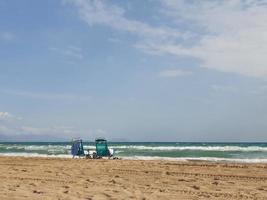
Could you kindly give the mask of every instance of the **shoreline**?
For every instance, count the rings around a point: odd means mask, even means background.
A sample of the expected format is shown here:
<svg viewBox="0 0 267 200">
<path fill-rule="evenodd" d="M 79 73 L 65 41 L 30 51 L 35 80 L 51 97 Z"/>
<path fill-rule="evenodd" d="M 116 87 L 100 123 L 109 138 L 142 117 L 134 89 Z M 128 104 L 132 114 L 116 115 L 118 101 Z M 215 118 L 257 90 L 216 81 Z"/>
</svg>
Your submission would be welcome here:
<svg viewBox="0 0 267 200">
<path fill-rule="evenodd" d="M 222 163 L 253 164 L 267 164 L 267 159 L 251 158 L 252 159 L 227 158 L 207 157 L 194 158 L 192 157 L 165 157 L 153 156 L 155 157 L 149 156 L 135 156 L 131 157 L 127 156 L 119 156 L 120 159 L 125 160 L 130 160 L 151 161 L 163 161 L 184 162 L 207 162 L 218 163 Z M 45 154 L 41 154 L 17 153 L 2 153 L 1 155 L 0 153 L 0 157 L 9 157 L 36 158 L 55 158 L 55 159 L 59 158 L 64 158 L 68 159 L 72 158 L 72 155 L 67 154 L 49 155 Z M 83 157 L 79 158 L 82 159 L 86 159 Z"/>
</svg>

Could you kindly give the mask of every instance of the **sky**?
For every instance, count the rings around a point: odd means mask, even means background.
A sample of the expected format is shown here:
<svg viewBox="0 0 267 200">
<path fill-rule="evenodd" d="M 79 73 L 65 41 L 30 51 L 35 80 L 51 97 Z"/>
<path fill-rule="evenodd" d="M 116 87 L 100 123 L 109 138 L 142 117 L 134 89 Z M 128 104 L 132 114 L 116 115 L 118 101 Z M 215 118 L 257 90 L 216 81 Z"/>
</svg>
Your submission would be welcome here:
<svg viewBox="0 0 267 200">
<path fill-rule="evenodd" d="M 267 0 L 202 0 L 52 0 L 41 1 L 31 0 L 0 0 L 0 141 L 69 141 L 73 138 L 80 137 L 88 141 L 100 136 L 115 141 L 162 141 L 181 142 L 185 141 L 196 142 L 200 141 L 233 142 L 267 142 Z"/>
</svg>

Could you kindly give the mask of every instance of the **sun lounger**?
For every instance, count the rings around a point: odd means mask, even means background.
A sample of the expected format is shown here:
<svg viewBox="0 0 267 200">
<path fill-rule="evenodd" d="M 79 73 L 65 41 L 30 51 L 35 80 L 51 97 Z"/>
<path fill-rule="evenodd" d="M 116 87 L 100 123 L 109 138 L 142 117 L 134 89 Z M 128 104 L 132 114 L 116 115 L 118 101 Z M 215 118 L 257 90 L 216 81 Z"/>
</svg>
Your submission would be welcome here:
<svg viewBox="0 0 267 200">
<path fill-rule="evenodd" d="M 93 156 L 93 158 L 99 158 L 106 157 L 111 158 L 113 155 L 113 149 L 109 149 L 107 144 L 107 140 L 106 140 L 103 138 L 99 138 L 95 140 L 96 149 L 96 153 Z"/>
<path fill-rule="evenodd" d="M 76 140 L 74 140 L 72 141 L 71 154 L 73 155 L 73 159 L 75 156 L 85 156 L 83 146 L 82 140 L 80 139 Z"/>
</svg>

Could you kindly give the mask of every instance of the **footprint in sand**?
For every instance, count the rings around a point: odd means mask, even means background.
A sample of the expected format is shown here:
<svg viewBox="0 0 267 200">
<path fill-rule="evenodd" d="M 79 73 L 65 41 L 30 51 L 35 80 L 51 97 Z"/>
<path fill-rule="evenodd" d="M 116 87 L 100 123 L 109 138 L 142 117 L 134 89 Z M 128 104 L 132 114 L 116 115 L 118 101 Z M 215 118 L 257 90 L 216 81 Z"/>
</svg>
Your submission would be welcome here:
<svg viewBox="0 0 267 200">
<path fill-rule="evenodd" d="M 114 184 L 117 182 L 113 179 L 108 182 L 110 182 Z"/>
<path fill-rule="evenodd" d="M 215 185 L 218 185 L 219 183 L 216 181 L 211 184 Z"/>
<path fill-rule="evenodd" d="M 40 194 L 44 193 L 41 191 L 33 190 L 33 193 Z"/>
<path fill-rule="evenodd" d="M 195 189 L 195 190 L 199 190 L 200 188 L 201 187 L 195 185 L 191 187 Z"/>
</svg>

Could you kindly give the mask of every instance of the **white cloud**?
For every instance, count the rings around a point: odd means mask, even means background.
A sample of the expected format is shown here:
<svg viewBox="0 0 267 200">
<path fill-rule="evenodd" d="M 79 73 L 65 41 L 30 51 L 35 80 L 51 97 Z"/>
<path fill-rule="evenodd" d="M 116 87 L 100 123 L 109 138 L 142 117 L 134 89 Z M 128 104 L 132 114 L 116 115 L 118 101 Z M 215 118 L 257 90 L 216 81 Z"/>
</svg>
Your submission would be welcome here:
<svg viewBox="0 0 267 200">
<path fill-rule="evenodd" d="M 186 34 L 181 32 L 178 30 L 168 27 L 154 27 L 146 23 L 136 20 L 132 19 L 128 19 L 125 15 L 125 9 L 102 0 L 65 0 L 65 2 L 71 3 L 77 7 L 80 17 L 90 26 L 99 24 L 101 25 L 105 25 L 117 30 L 124 31 L 139 35 L 139 36 L 147 38 L 152 37 L 156 37 L 161 40 L 163 39 L 181 37 L 186 37 Z"/>
<path fill-rule="evenodd" d="M 193 72 L 184 70 L 176 69 L 172 69 L 168 70 L 164 70 L 159 73 L 159 76 L 162 77 L 180 77 L 189 76 L 193 74 L 191 73 Z"/>
<path fill-rule="evenodd" d="M 69 46 L 67 47 L 63 48 L 65 49 L 53 47 L 49 48 L 51 51 L 56 52 L 56 53 L 61 55 L 67 57 L 80 60 L 84 58 L 82 51 L 82 49 L 78 47 L 74 46 Z"/>
<path fill-rule="evenodd" d="M 97 129 L 95 132 L 99 134 L 107 134 L 107 131 L 102 129 Z"/>
<path fill-rule="evenodd" d="M 58 134 L 66 136 L 71 138 L 75 133 L 76 135 L 76 130 L 73 129 L 75 128 L 69 127 L 61 127 L 63 126 L 56 127 L 58 126 L 52 127 L 47 127 L 43 128 L 41 127 L 25 126 L 21 126 L 18 132 L 21 134 L 39 135 L 51 135 Z"/>
<path fill-rule="evenodd" d="M 24 126 L 20 127 L 21 132 L 20 130 L 20 132 L 26 134 L 24 133 L 33 134 L 39 134 L 43 132 L 45 130 L 43 129 L 37 128 L 35 127 L 27 126 Z"/>
<path fill-rule="evenodd" d="M 111 38 L 113 37 L 109 38 L 108 37 L 108 41 L 112 43 L 121 43 L 122 41 L 121 40 L 117 38 Z"/>
<path fill-rule="evenodd" d="M 230 85 L 212 85 L 211 87 L 214 91 L 219 92 L 235 92 L 239 90 L 235 87 Z"/>
<path fill-rule="evenodd" d="M 95 129 L 91 130 L 91 134 L 92 138 L 104 138 L 102 137 L 106 138 L 109 138 L 110 137 L 109 132 L 103 129 L 99 128 L 100 129 Z"/>
<path fill-rule="evenodd" d="M 190 22 L 199 29 L 195 32 L 200 32 L 200 27 L 204 33 L 199 33 L 199 39 L 190 47 L 186 47 L 179 44 L 171 44 L 158 46 L 154 46 L 156 51 L 165 52 L 177 55 L 191 56 L 199 59 L 203 61 L 203 66 L 208 68 L 226 72 L 233 72 L 249 76 L 260 77 L 267 77 L 267 58 L 266 54 L 267 50 L 267 1 L 249 0 L 219 1 L 194 1 L 190 2 L 181 0 L 174 1 L 173 0 L 161 1 L 166 7 L 165 13 L 178 23 L 182 20 Z"/>
<path fill-rule="evenodd" d="M 263 95 L 267 94 L 267 85 L 261 85 L 257 87 L 252 89 L 250 92 L 251 94 L 256 95 L 254 94 L 259 95 Z"/>
<path fill-rule="evenodd" d="M 3 138 L 10 140 L 22 139 L 23 140 L 28 138 L 32 139 L 37 140 L 41 138 L 49 140 L 51 139 L 64 140 L 69 139 L 69 140 L 74 137 L 82 137 L 80 136 L 88 137 L 88 130 L 79 130 L 73 127 L 69 126 L 43 126 L 43 127 L 32 125 L 17 117 L 7 112 L 0 112 L 0 139 Z M 102 131 L 97 131 L 100 132 Z"/>
<path fill-rule="evenodd" d="M 4 120 L 12 118 L 12 115 L 10 113 L 6 112 L 0 112 L 0 120 Z"/>
<path fill-rule="evenodd" d="M 10 129 L 4 125 L 0 125 L 0 134 L 1 134 L 5 133 L 3 134 L 9 134 L 10 133 Z"/>
<path fill-rule="evenodd" d="M 14 136 L 27 136 L 32 135 L 36 136 L 40 135 L 41 136 L 45 135 L 50 136 L 55 136 L 57 135 L 62 136 L 66 138 L 70 138 L 79 132 L 74 128 L 72 127 L 61 126 L 43 127 L 38 127 L 30 125 L 25 124 L 21 119 L 7 112 L 0 112 L 0 137 L 4 135 L 5 136 L 12 138 Z"/>
<path fill-rule="evenodd" d="M 141 21 L 130 19 L 127 16 L 126 10 L 107 1 L 96 0 L 65 0 L 77 7 L 80 17 L 89 25 L 104 25 L 120 31 L 125 31 L 136 35 L 140 37 L 135 47 L 140 49 L 149 53 L 164 54 L 173 54 L 179 56 L 185 56 L 197 58 L 201 61 L 201 66 L 211 69 L 226 72 L 231 72 L 248 76 L 259 77 L 267 77 L 267 0 L 233 0 L 229 1 L 213 0 L 200 1 L 196 0 L 191 1 L 183 0 L 159 0 L 162 6 L 157 10 L 165 17 L 169 17 L 169 23 L 165 23 L 165 27 L 157 27 Z"/>
<path fill-rule="evenodd" d="M 78 132 L 78 131 L 73 128 L 60 127 L 54 126 L 56 127 L 38 127 L 26 125 L 19 124 L 14 122 L 15 123 L 4 124 L 0 124 L 0 136 L 3 135 L 7 136 L 10 138 L 12 138 L 18 136 L 48 136 L 52 137 L 54 136 L 58 136 L 62 138 L 68 138 L 70 139 L 75 136 Z"/>
<path fill-rule="evenodd" d="M 25 91 L 11 90 L 4 90 L 3 92 L 10 95 L 25 97 L 29 98 L 45 100 L 56 101 L 65 101 L 69 102 L 74 101 L 89 101 L 93 98 L 91 96 L 85 95 L 64 94 L 52 93 L 42 93 Z"/>
<path fill-rule="evenodd" d="M 8 32 L 1 32 L 0 30 L 0 40 L 9 41 L 13 40 L 15 37 L 16 36 L 12 33 Z"/>
</svg>

